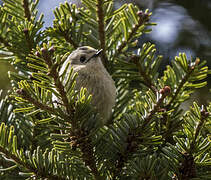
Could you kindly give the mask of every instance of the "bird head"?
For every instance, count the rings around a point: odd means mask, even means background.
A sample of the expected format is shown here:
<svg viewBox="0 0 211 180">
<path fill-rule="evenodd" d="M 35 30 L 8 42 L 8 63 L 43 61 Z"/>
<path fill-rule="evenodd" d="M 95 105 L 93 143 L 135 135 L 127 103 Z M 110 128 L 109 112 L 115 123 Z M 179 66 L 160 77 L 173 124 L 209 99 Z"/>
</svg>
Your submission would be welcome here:
<svg viewBox="0 0 211 180">
<path fill-rule="evenodd" d="M 91 47 L 87 46 L 83 46 L 76 49 L 76 50 L 72 52 L 68 58 L 68 59 L 71 63 L 71 65 L 86 65 L 96 63 L 101 63 L 100 58 L 101 57 L 99 57 L 102 51 L 102 49 L 100 50 L 99 51 Z"/>
</svg>

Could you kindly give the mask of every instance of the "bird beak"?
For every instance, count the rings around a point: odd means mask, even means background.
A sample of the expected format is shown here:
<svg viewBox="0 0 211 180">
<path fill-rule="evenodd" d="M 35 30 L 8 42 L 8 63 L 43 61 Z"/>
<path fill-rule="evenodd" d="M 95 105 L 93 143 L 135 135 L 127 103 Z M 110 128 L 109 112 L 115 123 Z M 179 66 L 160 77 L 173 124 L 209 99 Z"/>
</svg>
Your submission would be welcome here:
<svg viewBox="0 0 211 180">
<path fill-rule="evenodd" d="M 95 53 L 94 56 L 97 57 L 100 55 L 103 50 L 104 49 L 101 49 Z"/>
<path fill-rule="evenodd" d="M 103 50 L 104 49 L 100 49 L 100 50 L 96 52 L 96 53 L 86 60 L 86 64 L 88 62 L 93 58 L 95 58 L 99 56 Z"/>
</svg>

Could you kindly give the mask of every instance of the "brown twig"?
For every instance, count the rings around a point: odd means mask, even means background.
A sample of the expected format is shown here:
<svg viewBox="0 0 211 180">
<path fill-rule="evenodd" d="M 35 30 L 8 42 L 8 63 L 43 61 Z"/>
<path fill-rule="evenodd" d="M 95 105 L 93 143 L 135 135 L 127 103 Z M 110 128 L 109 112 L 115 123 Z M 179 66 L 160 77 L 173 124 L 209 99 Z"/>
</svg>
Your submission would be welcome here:
<svg viewBox="0 0 211 180">
<path fill-rule="evenodd" d="M 103 49 L 102 54 L 102 58 L 101 58 L 103 63 L 106 68 L 108 68 L 108 61 L 106 53 L 106 40 L 104 22 L 104 15 L 103 6 L 103 2 L 102 0 L 98 0 L 97 2 L 97 6 L 98 22 L 98 29 L 99 37 L 100 45 L 100 49 Z"/>
<path fill-rule="evenodd" d="M 28 0 L 23 0 L 23 4 L 24 12 L 25 19 L 26 17 L 28 21 L 31 21 L 31 15 L 29 7 L 29 3 Z"/>
</svg>

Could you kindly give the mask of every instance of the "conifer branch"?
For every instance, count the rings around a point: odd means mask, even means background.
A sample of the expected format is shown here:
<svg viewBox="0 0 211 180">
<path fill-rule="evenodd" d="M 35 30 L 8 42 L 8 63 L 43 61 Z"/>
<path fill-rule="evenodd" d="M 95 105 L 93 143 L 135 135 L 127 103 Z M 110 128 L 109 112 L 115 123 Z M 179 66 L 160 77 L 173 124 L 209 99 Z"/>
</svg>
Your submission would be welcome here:
<svg viewBox="0 0 211 180">
<path fill-rule="evenodd" d="M 154 106 L 154 108 L 153 108 L 145 119 L 143 124 L 141 128 L 142 129 L 144 129 L 148 124 L 152 118 L 155 113 L 159 111 L 162 104 L 163 104 L 163 101 L 169 94 L 170 96 L 171 90 L 169 86 L 165 86 L 164 88 L 160 90 L 160 94 L 162 95 L 161 97 Z"/>
<path fill-rule="evenodd" d="M 32 43 L 33 45 L 33 43 L 29 35 L 29 30 L 28 29 L 24 29 L 23 31 L 25 35 L 26 41 L 27 42 L 29 51 L 31 51 L 33 46 Z"/>
<path fill-rule="evenodd" d="M 204 108 L 204 106 L 202 106 L 201 115 L 200 121 L 199 122 L 196 128 L 194 135 L 193 141 L 191 142 L 189 152 L 190 150 L 190 154 L 192 154 L 192 153 L 195 149 L 196 140 L 198 136 L 200 131 L 203 127 L 204 123 L 206 119 L 206 117 L 207 119 L 209 115 L 209 111 L 208 113 Z"/>
<path fill-rule="evenodd" d="M 178 87 L 176 91 L 172 97 L 171 101 L 170 101 L 166 107 L 167 107 L 168 110 L 172 104 L 175 100 L 179 94 L 181 90 L 184 85 L 188 80 L 191 75 L 192 71 L 191 71 L 187 74 L 185 74 L 187 75 L 183 77 L 181 82 Z"/>
<path fill-rule="evenodd" d="M 26 100 L 32 104 L 36 107 L 42 110 L 49 112 L 51 114 L 53 114 L 57 116 L 61 116 L 60 114 L 56 113 L 55 109 L 51 107 L 41 103 L 35 99 L 30 96 L 27 92 L 22 89 L 18 89 L 16 92 L 24 99 Z"/>
<path fill-rule="evenodd" d="M 25 18 L 29 21 L 31 21 L 31 13 L 29 8 L 29 4 L 28 0 L 23 0 L 24 15 Z M 25 35 L 26 41 L 28 45 L 29 52 L 32 50 L 34 42 L 33 43 L 33 39 L 31 39 L 29 34 L 29 30 L 27 28 L 23 30 L 23 31 Z"/>
<path fill-rule="evenodd" d="M 177 175 L 178 177 L 178 179 L 185 180 L 189 180 L 195 177 L 196 177 L 196 166 L 195 164 L 193 155 L 186 152 L 184 153 L 182 153 L 183 159 L 179 168 L 179 174 Z"/>
<path fill-rule="evenodd" d="M 103 49 L 101 58 L 103 63 L 106 68 L 108 68 L 108 61 L 106 53 L 106 38 L 105 33 L 104 18 L 103 3 L 105 3 L 101 0 L 98 0 L 97 2 L 97 6 L 98 22 L 98 29 L 99 37 L 100 45 L 100 49 Z"/>
<path fill-rule="evenodd" d="M 67 33 L 70 31 L 66 30 L 64 31 L 60 30 L 63 34 L 63 36 L 67 42 L 71 44 L 74 48 L 75 49 L 77 49 L 78 45 L 74 42 L 70 36 L 70 33 Z"/>
<path fill-rule="evenodd" d="M 85 165 L 87 165 L 91 170 L 91 171 L 95 178 L 95 180 L 104 180 L 105 178 L 101 176 L 97 168 L 96 163 L 97 165 L 94 155 L 94 148 L 93 148 L 91 140 L 89 138 L 83 137 L 83 135 L 80 136 L 82 137 L 78 137 L 78 139 L 82 139 L 82 141 L 79 145 L 80 148 L 82 152 L 82 158 L 85 163 Z"/>
<path fill-rule="evenodd" d="M 181 180 L 182 179 L 188 180 L 193 178 L 196 177 L 196 164 L 194 160 L 193 154 L 196 149 L 197 141 L 196 143 L 197 137 L 198 137 L 200 132 L 203 127 L 205 121 L 209 116 L 209 112 L 206 111 L 203 105 L 201 111 L 201 116 L 199 122 L 196 127 L 193 139 L 188 150 L 187 151 L 189 152 L 182 152 L 183 159 L 179 168 L 179 172 L 178 176 Z"/>
<path fill-rule="evenodd" d="M 66 109 L 68 115 L 70 119 L 72 119 L 73 113 L 73 107 L 71 107 L 67 97 L 65 89 L 62 83 L 59 78 L 59 75 L 57 71 L 57 66 L 58 66 L 57 64 L 53 64 L 53 62 L 49 53 L 49 50 L 45 48 L 43 48 L 41 49 L 42 55 L 45 61 L 48 66 L 49 70 L 49 76 L 51 76 L 54 80 L 54 81 L 56 88 L 60 94 L 62 99 L 62 101 Z M 74 123 L 73 121 L 72 123 Z"/>
<path fill-rule="evenodd" d="M 77 123 L 74 121 L 72 121 L 72 137 L 76 137 L 76 143 L 78 139 L 82 139 L 82 142 L 79 143 L 79 147 L 83 153 L 82 158 L 88 167 L 90 167 L 91 171 L 94 176 L 96 180 L 98 180 L 102 179 L 97 169 L 95 160 L 94 156 L 93 147 L 91 146 L 91 142 L 89 139 L 85 138 L 84 137 L 82 133 L 77 126 Z M 42 51 L 42 55 L 48 66 L 50 71 L 49 74 L 54 80 L 56 88 L 60 94 L 64 105 L 70 119 L 74 119 L 72 117 L 74 112 L 73 111 L 73 107 L 70 106 L 64 87 L 62 83 L 59 78 L 59 75 L 56 69 L 57 69 L 57 65 L 53 63 L 48 50 L 44 48 L 42 48 L 41 51 Z"/>
<path fill-rule="evenodd" d="M 155 95 L 158 91 L 155 86 L 152 82 L 149 76 L 149 75 L 146 74 L 141 65 L 139 61 L 139 57 L 135 55 L 136 56 L 132 56 L 131 58 L 131 61 L 135 63 L 137 66 L 139 72 L 142 77 L 143 77 L 144 81 L 142 82 L 144 85 L 152 90 Z"/>
<path fill-rule="evenodd" d="M 50 180 L 64 180 L 66 179 L 59 176 L 48 174 L 45 173 L 47 172 L 42 172 L 37 168 L 33 167 L 25 161 L 23 161 L 18 157 L 5 149 L 0 146 L 0 152 L 4 154 L 6 158 L 11 159 L 17 163 L 15 164 L 17 164 L 24 167 L 25 168 L 31 172 L 32 172 L 38 177 L 44 178 L 48 178 Z"/>
<path fill-rule="evenodd" d="M 0 35 L 0 43 L 2 43 L 5 47 L 10 48 L 11 47 L 9 43 L 2 37 Z"/>
<path fill-rule="evenodd" d="M 121 55 L 122 51 L 131 40 L 134 36 L 138 30 L 145 22 L 149 21 L 149 14 L 147 13 L 143 13 L 142 11 L 138 11 L 137 13 L 139 17 L 139 21 L 138 22 L 132 29 L 128 36 L 128 39 L 123 41 L 120 45 L 116 51 L 116 54 L 115 52 L 114 57 L 117 57 L 120 53 Z"/>
<path fill-rule="evenodd" d="M 176 91 L 172 97 L 171 101 L 166 105 L 166 108 L 169 109 L 170 107 L 174 102 L 177 97 L 181 91 L 185 83 L 188 81 L 192 74 L 194 70 L 195 66 L 197 66 L 199 63 L 199 59 L 196 59 L 195 64 L 193 66 L 189 66 L 189 71 L 182 79 Z"/>
<path fill-rule="evenodd" d="M 116 168 L 114 172 L 114 177 L 118 177 L 120 174 L 124 165 L 128 160 L 130 158 L 130 154 L 136 152 L 138 149 L 138 145 L 143 141 L 139 139 L 144 135 L 142 134 L 143 130 L 147 126 L 154 115 L 159 111 L 165 97 L 169 95 L 171 91 L 170 87 L 169 86 L 165 86 L 164 88 L 160 90 L 161 97 L 160 98 L 154 106 L 154 107 L 148 114 L 144 120 L 143 124 L 142 125 L 135 128 L 136 129 L 131 129 L 131 130 L 128 135 L 127 140 L 127 145 L 124 152 L 120 154 L 119 162 L 118 160 L 117 163 Z M 141 133 L 140 131 L 141 129 Z"/>
<path fill-rule="evenodd" d="M 155 95 L 157 91 L 158 91 L 154 85 L 153 84 L 150 78 L 145 72 L 145 70 L 144 72 L 140 63 L 138 63 L 137 66 L 140 74 L 144 79 L 143 85 L 144 84 L 145 85 L 152 90 Z"/>
<path fill-rule="evenodd" d="M 168 141 L 168 143 L 172 143 L 174 142 L 173 137 L 173 136 L 171 128 L 172 124 L 171 120 L 170 122 L 168 122 L 169 123 L 168 126 L 166 126 L 167 124 L 168 119 L 168 115 L 167 113 L 163 113 L 162 117 L 163 116 L 160 121 L 166 128 L 164 132 L 162 133 L 162 137 L 164 141 L 163 142 L 163 146 L 165 146 Z M 163 112 L 166 112 L 166 109 L 164 108 L 160 110 Z"/>
<path fill-rule="evenodd" d="M 24 12 L 25 19 L 26 17 L 28 21 L 31 21 L 31 15 L 29 7 L 29 3 L 28 0 L 23 0 L 23 4 Z"/>
</svg>

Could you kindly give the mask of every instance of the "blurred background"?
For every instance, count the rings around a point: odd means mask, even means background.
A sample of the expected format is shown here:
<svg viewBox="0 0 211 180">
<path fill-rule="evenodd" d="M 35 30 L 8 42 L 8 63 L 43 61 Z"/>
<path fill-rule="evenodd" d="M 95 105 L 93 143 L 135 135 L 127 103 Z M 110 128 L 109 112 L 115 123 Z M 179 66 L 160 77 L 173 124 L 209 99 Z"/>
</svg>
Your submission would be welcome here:
<svg viewBox="0 0 211 180">
<path fill-rule="evenodd" d="M 211 4 L 211 0 L 180 0 L 182 1 L 176 0 L 114 0 L 116 9 L 125 3 L 133 3 L 140 7 L 143 10 L 148 9 L 152 12 L 152 16 L 151 21 L 157 23 L 157 26 L 154 26 L 152 32 L 149 34 L 145 35 L 140 38 L 140 45 L 145 42 L 149 41 L 155 44 L 157 49 L 160 54 L 164 56 L 164 65 L 169 63 L 173 58 L 181 52 L 185 52 L 188 58 L 194 57 L 192 58 L 198 57 L 202 60 L 207 60 L 209 68 L 211 68 Z M 58 4 L 66 1 L 64 0 L 41 0 L 38 7 L 40 12 L 44 13 L 45 17 L 44 19 L 45 23 L 45 27 L 51 26 L 54 18 L 53 11 Z M 193 100 L 197 100 L 199 104 L 203 104 L 211 100 L 211 95 L 208 90 L 211 86 L 211 77 L 207 78 L 208 82 L 208 87 L 202 89 L 195 93 L 191 98 Z M 9 81 L 7 75 L 8 70 L 12 68 L 6 63 L 0 61 L 0 89 L 9 89 Z M 80 5 L 80 0 L 67 0 L 70 2 Z M 0 0 L 0 4 L 2 4 L 1 0 Z"/>
</svg>

